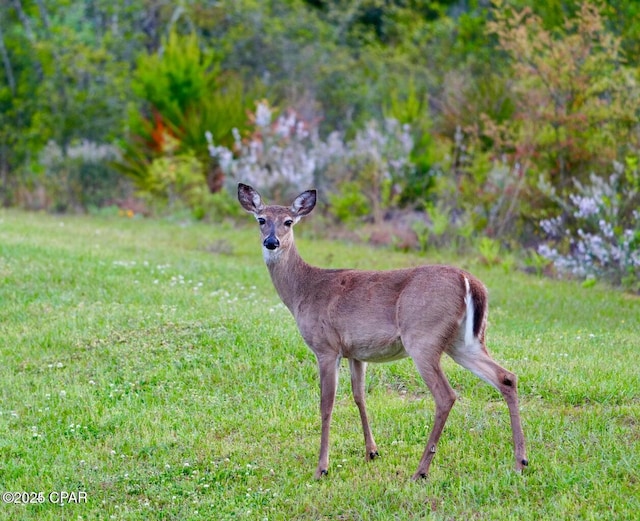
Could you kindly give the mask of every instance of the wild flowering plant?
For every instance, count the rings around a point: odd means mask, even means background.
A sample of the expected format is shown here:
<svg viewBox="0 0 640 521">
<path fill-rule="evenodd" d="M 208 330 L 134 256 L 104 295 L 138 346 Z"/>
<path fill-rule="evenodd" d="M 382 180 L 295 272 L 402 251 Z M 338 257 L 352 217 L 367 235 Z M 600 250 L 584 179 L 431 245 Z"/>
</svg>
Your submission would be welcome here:
<svg viewBox="0 0 640 521">
<path fill-rule="evenodd" d="M 410 156 L 413 146 L 410 126 L 401 124 L 393 118 L 387 118 L 382 123 L 372 120 L 356 133 L 352 140 L 344 141 L 341 134 L 334 132 L 328 137 L 328 146 L 322 146 L 319 152 L 327 155 L 327 162 L 322 170 L 320 179 L 329 195 L 332 213 L 343 222 L 353 222 L 364 216 L 373 218 L 374 222 L 379 223 L 383 220 L 384 212 L 397 204 L 401 191 L 406 187 L 415 168 Z"/>
<path fill-rule="evenodd" d="M 592 175 L 590 186 L 575 182 L 576 192 L 564 200 L 557 197 L 554 191 L 547 186 L 548 193 L 558 202 L 563 210 L 563 214 L 539 222 L 547 240 L 538 247 L 538 253 L 552 262 L 559 272 L 583 279 L 602 279 L 636 290 L 640 290 L 640 213 L 638 209 L 638 171 L 615 162 L 613 174 L 605 178 Z"/>
<path fill-rule="evenodd" d="M 234 130 L 235 145 L 233 152 L 225 147 L 215 145 L 210 134 L 206 135 L 210 154 L 228 175 L 229 180 L 246 182 L 254 185 L 271 196 L 277 196 L 286 191 L 303 190 L 312 185 L 318 186 L 328 193 L 339 193 L 341 183 L 357 183 L 374 209 L 380 205 L 385 187 L 395 182 L 400 182 L 413 167 L 410 156 L 413 145 L 409 127 L 389 118 L 382 126 L 375 122 L 370 122 L 348 142 L 342 133 L 335 131 L 322 140 L 315 122 L 306 121 L 294 110 L 288 109 L 274 119 L 274 109 L 265 101 L 259 101 L 251 117 L 252 129 L 248 137 L 243 138 L 238 131 Z"/>
<path fill-rule="evenodd" d="M 301 189 L 313 184 L 314 174 L 322 160 L 317 152 L 320 142 L 316 128 L 303 120 L 295 111 L 289 110 L 273 121 L 273 110 L 265 100 L 257 103 L 256 110 L 250 117 L 252 127 L 250 135 L 244 139 L 237 129 L 233 129 L 234 143 L 233 151 L 223 146 L 215 145 L 210 133 L 206 134 L 210 156 L 219 163 L 222 169 L 233 182 L 240 180 L 254 185 L 271 194 L 290 188 Z"/>
</svg>

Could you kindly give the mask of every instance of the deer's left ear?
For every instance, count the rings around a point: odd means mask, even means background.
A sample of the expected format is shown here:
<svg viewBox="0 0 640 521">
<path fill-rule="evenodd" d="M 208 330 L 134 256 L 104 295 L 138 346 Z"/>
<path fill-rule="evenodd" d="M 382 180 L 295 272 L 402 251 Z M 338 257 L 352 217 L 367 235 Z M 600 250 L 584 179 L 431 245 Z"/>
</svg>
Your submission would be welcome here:
<svg viewBox="0 0 640 521">
<path fill-rule="evenodd" d="M 317 199 L 317 195 L 316 190 L 309 190 L 300 194 L 294 201 L 291 206 L 291 210 L 298 219 L 309 214 L 312 211 L 316 204 Z"/>
<path fill-rule="evenodd" d="M 240 183 L 238 185 L 238 199 L 242 207 L 247 211 L 254 214 L 258 213 L 264 209 L 264 205 L 261 198 L 260 194 L 251 186 Z"/>
</svg>

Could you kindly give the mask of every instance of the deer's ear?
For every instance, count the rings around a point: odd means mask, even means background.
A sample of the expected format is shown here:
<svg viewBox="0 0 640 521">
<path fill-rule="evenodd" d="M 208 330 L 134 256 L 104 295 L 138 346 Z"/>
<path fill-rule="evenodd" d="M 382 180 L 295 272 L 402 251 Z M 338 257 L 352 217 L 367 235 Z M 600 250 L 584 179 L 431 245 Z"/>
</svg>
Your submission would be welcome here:
<svg viewBox="0 0 640 521">
<path fill-rule="evenodd" d="M 291 206 L 291 210 L 297 218 L 300 218 L 307 215 L 312 211 L 316 204 L 317 197 L 316 190 L 309 190 L 300 194 L 294 201 Z"/>
<path fill-rule="evenodd" d="M 264 208 L 264 205 L 258 192 L 251 186 L 240 183 L 238 185 L 238 199 L 242 207 L 247 211 L 254 214 L 261 212 Z"/>
</svg>

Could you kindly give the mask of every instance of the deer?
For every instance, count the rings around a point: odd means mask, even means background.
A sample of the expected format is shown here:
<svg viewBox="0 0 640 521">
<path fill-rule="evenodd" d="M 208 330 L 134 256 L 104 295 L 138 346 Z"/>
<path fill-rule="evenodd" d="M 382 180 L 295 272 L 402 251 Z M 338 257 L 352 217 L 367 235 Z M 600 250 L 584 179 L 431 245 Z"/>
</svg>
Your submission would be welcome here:
<svg viewBox="0 0 640 521">
<path fill-rule="evenodd" d="M 266 205 L 254 187 L 239 182 L 238 199 L 242 207 L 256 218 L 260 231 L 263 257 L 274 286 L 280 298 L 293 316 L 302 337 L 317 359 L 320 382 L 321 433 L 319 458 L 314 477 L 319 480 L 329 472 L 329 434 L 341 360 L 345 357 L 349 364 L 353 397 L 359 413 L 364 435 L 366 460 L 373 460 L 380 455 L 370 427 L 365 404 L 365 374 L 368 363 L 382 363 L 410 357 L 431 393 L 435 403 L 434 423 L 413 480 L 426 478 L 446 421 L 457 397 L 441 367 L 441 358 L 444 353 L 500 392 L 508 406 L 517 472 L 521 472 L 528 463 L 519 409 L 516 375 L 500 366 L 489 354 L 485 342 L 488 306 L 487 289 L 479 280 L 464 270 L 445 265 L 422 265 L 417 267 L 379 271 L 348 269 L 326 269 L 307 264 L 299 254 L 294 241 L 293 226 L 314 209 L 317 198 L 316 190 L 306 190 L 296 197 L 290 206 Z"/>
</svg>

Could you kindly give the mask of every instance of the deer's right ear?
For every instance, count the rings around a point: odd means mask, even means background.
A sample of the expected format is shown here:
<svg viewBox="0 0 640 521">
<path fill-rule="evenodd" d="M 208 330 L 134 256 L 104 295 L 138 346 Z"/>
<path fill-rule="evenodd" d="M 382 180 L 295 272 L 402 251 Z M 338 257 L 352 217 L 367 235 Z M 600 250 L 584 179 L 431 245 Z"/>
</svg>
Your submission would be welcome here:
<svg viewBox="0 0 640 521">
<path fill-rule="evenodd" d="M 238 199 L 242 207 L 247 211 L 251 213 L 256 214 L 262 211 L 264 207 L 261 197 L 257 191 L 253 187 L 239 182 L 238 187 Z"/>
<path fill-rule="evenodd" d="M 297 197 L 292 204 L 291 208 L 297 218 L 300 218 L 307 215 L 312 211 L 316 204 L 317 197 L 316 190 L 309 190 L 304 192 Z"/>
</svg>

